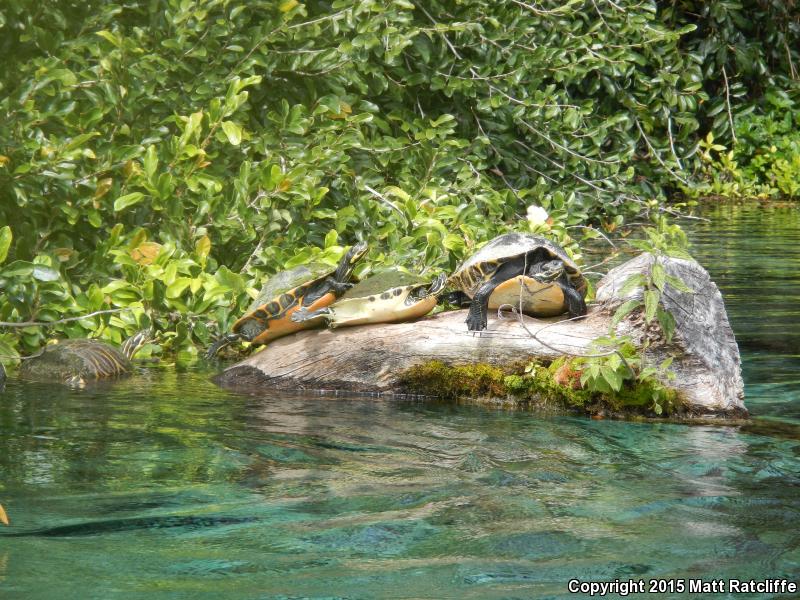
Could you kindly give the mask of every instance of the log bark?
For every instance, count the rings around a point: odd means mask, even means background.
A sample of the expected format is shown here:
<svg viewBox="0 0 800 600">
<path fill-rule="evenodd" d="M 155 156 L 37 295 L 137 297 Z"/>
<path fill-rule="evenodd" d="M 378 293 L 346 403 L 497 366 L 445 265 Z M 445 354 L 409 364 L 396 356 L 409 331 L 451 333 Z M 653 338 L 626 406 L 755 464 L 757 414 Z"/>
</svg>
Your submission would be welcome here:
<svg viewBox="0 0 800 600">
<path fill-rule="evenodd" d="M 561 317 L 540 319 L 524 316 L 524 328 L 517 318 L 490 318 L 488 329 L 480 334 L 468 333 L 465 322 L 467 310 L 446 312 L 408 323 L 357 326 L 332 330 L 310 330 L 277 340 L 243 361 L 228 368 L 216 378 L 217 383 L 233 388 L 344 391 L 364 393 L 404 393 L 398 382 L 406 369 L 435 360 L 451 365 L 488 364 L 500 367 L 532 360 L 551 360 L 566 354 L 587 354 L 593 340 L 608 333 L 613 312 L 623 302 L 643 291 L 635 290 L 626 297 L 620 297 L 619 291 L 631 273 L 648 272 L 654 259 L 645 253 L 610 271 L 598 284 L 595 302 L 584 320 L 568 321 Z M 728 321 L 721 294 L 704 269 L 696 262 L 661 257 L 667 273 L 681 278 L 692 289 L 692 293 L 680 292 L 668 285 L 665 291 L 665 305 L 675 316 L 677 327 L 671 344 L 655 343 L 649 353 L 655 362 L 671 355 L 675 357 L 672 368 L 677 378 L 664 382 L 678 390 L 684 405 L 693 416 L 746 417 L 738 348 Z M 631 336 L 637 344 L 647 336 L 641 316 L 635 313 L 618 325 L 618 333 Z"/>
</svg>

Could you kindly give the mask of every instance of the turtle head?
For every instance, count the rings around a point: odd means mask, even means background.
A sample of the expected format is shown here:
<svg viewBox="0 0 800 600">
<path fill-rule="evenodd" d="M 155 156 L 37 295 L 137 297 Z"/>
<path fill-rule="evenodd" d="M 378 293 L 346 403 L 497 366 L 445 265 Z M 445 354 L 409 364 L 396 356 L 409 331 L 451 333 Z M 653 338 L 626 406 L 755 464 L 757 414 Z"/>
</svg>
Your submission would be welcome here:
<svg viewBox="0 0 800 600">
<path fill-rule="evenodd" d="M 367 253 L 368 247 L 365 242 L 360 242 L 351 247 L 341 260 L 333 276 L 333 281 L 339 284 L 344 284 L 348 283 L 352 276 L 354 265 Z"/>
<path fill-rule="evenodd" d="M 530 277 L 541 283 L 545 283 L 552 282 L 559 278 L 564 272 L 565 267 L 563 261 L 554 259 L 555 260 L 543 261 L 535 264 L 530 267 L 528 274 Z"/>
<path fill-rule="evenodd" d="M 368 249 L 368 246 L 366 242 L 359 242 L 350 248 L 348 252 L 345 257 L 350 264 L 354 263 L 361 259 L 366 253 Z"/>
<path fill-rule="evenodd" d="M 144 345 L 154 340 L 154 334 L 152 329 L 148 328 L 138 332 L 124 341 L 121 348 L 123 355 L 130 360 Z"/>
<path fill-rule="evenodd" d="M 447 276 L 444 274 L 440 274 L 431 284 L 423 284 L 412 286 L 412 290 L 406 299 L 405 303 L 409 305 L 413 304 L 431 296 L 438 296 L 445 288 L 447 281 Z"/>
</svg>

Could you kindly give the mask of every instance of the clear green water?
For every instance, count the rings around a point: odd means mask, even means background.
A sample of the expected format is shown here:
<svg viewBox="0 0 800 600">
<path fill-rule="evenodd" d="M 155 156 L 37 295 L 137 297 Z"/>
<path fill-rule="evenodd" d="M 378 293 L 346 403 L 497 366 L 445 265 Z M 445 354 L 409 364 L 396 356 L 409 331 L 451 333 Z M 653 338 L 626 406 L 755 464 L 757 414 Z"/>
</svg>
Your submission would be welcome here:
<svg viewBox="0 0 800 600">
<path fill-rule="evenodd" d="M 640 424 L 510 412 L 464 406 L 375 399 L 234 395 L 208 383 L 209 372 L 150 369 L 131 380 L 84 390 L 10 383 L 0 398 L 0 497 L 14 525 L 0 531 L 0 598 L 100 598 L 568 598 L 566 581 L 654 578 L 800 578 L 800 390 L 797 313 L 800 222 L 796 211 L 776 211 L 768 216 L 721 208 L 714 225 L 694 228 L 695 251 L 722 284 L 735 329 L 743 343 L 749 407 L 759 425 L 746 429 Z"/>
</svg>

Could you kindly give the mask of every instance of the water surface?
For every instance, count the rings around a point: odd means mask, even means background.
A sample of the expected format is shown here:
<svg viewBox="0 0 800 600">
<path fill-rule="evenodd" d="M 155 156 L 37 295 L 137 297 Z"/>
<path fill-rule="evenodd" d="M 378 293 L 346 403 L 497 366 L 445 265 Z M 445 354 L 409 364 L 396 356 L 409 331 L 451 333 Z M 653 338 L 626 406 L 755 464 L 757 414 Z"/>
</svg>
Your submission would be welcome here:
<svg viewBox="0 0 800 600">
<path fill-rule="evenodd" d="M 797 300 L 798 219 L 796 210 L 775 209 L 770 213 L 720 207 L 712 224 L 693 228 L 694 250 L 723 288 L 731 320 L 742 345 L 748 405 L 759 426 L 745 429 L 604 421 L 444 404 L 370 399 L 233 394 L 211 385 L 208 371 L 145 369 L 131 380 L 79 390 L 10 382 L 0 399 L 0 497 L 14 525 L 0 531 L 0 596 L 7 598 L 435 598 L 568 598 L 566 581 L 668 578 L 800 578 L 800 465 Z"/>
</svg>

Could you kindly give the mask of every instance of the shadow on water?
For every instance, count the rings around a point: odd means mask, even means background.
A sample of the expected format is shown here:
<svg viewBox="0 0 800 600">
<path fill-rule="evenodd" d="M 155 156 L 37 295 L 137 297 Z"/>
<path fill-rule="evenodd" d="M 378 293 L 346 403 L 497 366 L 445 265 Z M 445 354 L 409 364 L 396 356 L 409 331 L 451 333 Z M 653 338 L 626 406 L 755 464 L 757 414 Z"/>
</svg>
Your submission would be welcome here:
<svg viewBox="0 0 800 600">
<path fill-rule="evenodd" d="M 210 372 L 146 369 L 132 379 L 84 390 L 9 382 L 0 399 L 0 498 L 12 521 L 0 534 L 0 593 L 3 597 L 84 599 L 90 582 L 93 597 L 199 598 L 569 598 L 566 581 L 641 578 L 800 578 L 800 459 L 797 360 L 792 351 L 765 351 L 760 339 L 779 339 L 793 349 L 797 336 L 789 284 L 797 257 L 795 213 L 751 214 L 750 209 L 720 207 L 712 211 L 716 225 L 693 228 L 694 251 L 722 287 L 734 329 L 741 338 L 751 423 L 736 428 L 608 421 L 379 398 L 309 397 L 265 392 L 238 396 L 209 383 Z M 739 238 L 756 232 L 775 237 L 767 242 Z M 763 286 L 751 286 L 755 268 Z"/>
</svg>

